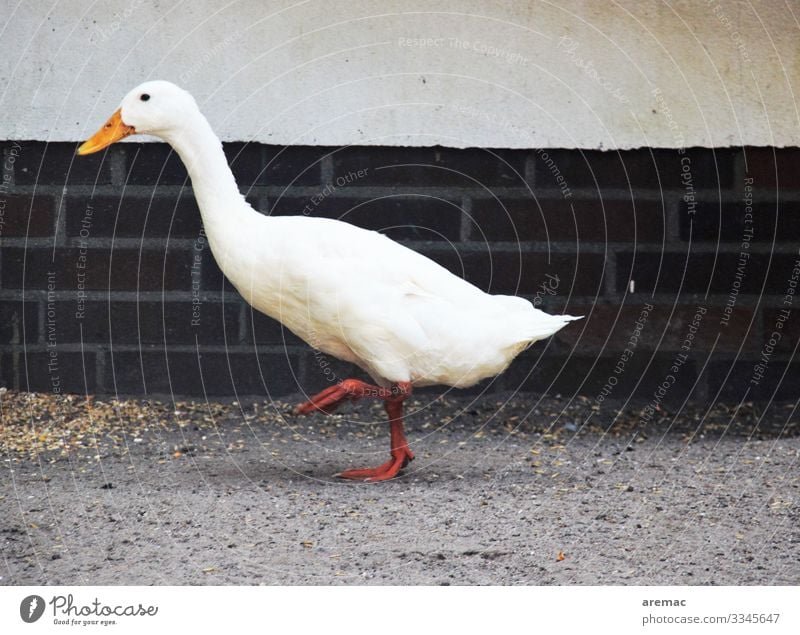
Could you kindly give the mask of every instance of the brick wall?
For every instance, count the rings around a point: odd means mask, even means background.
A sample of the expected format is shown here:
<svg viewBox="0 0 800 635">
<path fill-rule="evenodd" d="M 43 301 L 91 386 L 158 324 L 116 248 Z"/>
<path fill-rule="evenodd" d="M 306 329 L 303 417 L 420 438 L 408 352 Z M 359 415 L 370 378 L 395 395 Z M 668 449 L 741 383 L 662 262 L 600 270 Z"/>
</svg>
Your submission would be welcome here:
<svg viewBox="0 0 800 635">
<path fill-rule="evenodd" d="M 599 403 L 633 397 L 654 407 L 686 398 L 738 400 L 796 399 L 800 391 L 800 364 L 795 360 L 800 324 L 800 300 L 795 298 L 800 232 L 800 149 L 649 150 L 613 152 L 291 147 L 226 144 L 239 185 L 253 205 L 263 213 L 325 216 L 380 230 L 422 252 L 486 290 L 527 296 L 547 311 L 588 315 L 549 341 L 532 346 L 503 376 L 478 388 L 584 395 Z M 319 388 L 351 372 L 345 365 L 315 353 L 278 324 L 251 311 L 225 281 L 203 241 L 200 219 L 184 169 L 163 144 L 120 144 L 103 154 L 77 159 L 74 144 L 4 143 L 0 194 L 0 381 L 6 386 L 28 390 L 111 394 L 280 395 Z"/>
</svg>

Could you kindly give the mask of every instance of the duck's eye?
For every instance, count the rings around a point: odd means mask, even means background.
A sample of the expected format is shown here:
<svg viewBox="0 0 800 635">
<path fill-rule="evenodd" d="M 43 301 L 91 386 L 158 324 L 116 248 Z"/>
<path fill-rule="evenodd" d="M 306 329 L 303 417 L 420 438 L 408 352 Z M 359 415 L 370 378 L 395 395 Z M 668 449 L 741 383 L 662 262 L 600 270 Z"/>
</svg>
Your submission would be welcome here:
<svg viewBox="0 0 800 635">
<path fill-rule="evenodd" d="M 140 100 L 145 102 L 149 100 L 150 99 L 150 95 L 145 93 L 140 96 Z"/>
</svg>

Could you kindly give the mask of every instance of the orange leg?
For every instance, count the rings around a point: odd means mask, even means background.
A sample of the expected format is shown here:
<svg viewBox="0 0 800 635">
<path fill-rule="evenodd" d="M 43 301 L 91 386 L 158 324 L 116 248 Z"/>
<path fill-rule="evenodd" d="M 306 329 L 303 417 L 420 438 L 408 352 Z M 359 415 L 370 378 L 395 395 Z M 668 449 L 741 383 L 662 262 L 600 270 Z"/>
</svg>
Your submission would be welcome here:
<svg viewBox="0 0 800 635">
<path fill-rule="evenodd" d="M 303 404 L 297 407 L 295 411 L 299 414 L 306 414 L 316 411 L 320 411 L 330 414 L 347 399 L 354 400 L 364 397 L 372 397 L 382 399 L 390 421 L 391 438 L 390 459 L 381 465 L 373 468 L 355 469 L 345 471 L 336 475 L 341 478 L 374 482 L 391 479 L 414 458 L 404 434 L 403 417 L 403 401 L 411 394 L 411 383 L 401 382 L 390 388 L 383 388 L 352 379 L 347 379 L 322 391 Z"/>
</svg>

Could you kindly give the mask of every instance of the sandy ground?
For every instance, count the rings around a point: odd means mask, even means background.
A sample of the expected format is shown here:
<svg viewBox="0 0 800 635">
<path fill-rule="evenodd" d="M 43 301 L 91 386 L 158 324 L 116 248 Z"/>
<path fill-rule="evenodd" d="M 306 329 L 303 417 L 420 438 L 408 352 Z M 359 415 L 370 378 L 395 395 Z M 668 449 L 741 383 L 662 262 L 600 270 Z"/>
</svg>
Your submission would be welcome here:
<svg viewBox="0 0 800 635">
<path fill-rule="evenodd" d="M 408 428 L 416 459 L 395 482 L 372 484 L 341 482 L 329 476 L 343 468 L 376 464 L 387 458 L 388 434 L 380 407 L 361 403 L 336 416 L 293 417 L 287 403 L 177 404 L 96 401 L 7 393 L 2 398 L 0 509 L 0 584 L 718 584 L 799 584 L 800 580 L 800 442 L 795 410 L 788 407 L 689 409 L 643 428 L 633 410 L 592 412 L 589 402 L 496 397 L 413 400 Z"/>
</svg>

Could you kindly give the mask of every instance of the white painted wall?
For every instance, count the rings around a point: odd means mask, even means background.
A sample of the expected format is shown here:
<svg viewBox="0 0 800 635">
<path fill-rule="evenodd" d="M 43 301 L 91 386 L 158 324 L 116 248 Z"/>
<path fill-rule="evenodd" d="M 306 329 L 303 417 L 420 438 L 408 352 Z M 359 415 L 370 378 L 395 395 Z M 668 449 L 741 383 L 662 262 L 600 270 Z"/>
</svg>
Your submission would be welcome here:
<svg viewBox="0 0 800 635">
<path fill-rule="evenodd" d="M 620 0 L 616 2 L 445 0 L 272 0 L 213 1 L 115 0 L 90 3 L 73 0 L 3 1 L 0 68 L 0 139 L 83 140 L 113 111 L 126 91 L 145 79 L 166 78 L 191 90 L 223 139 L 288 144 L 362 144 L 530 147 L 626 148 L 644 146 L 800 145 L 799 83 L 800 3 L 796 0 Z"/>
</svg>

